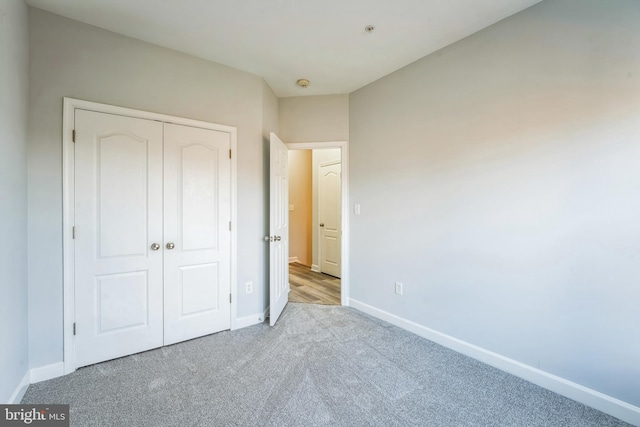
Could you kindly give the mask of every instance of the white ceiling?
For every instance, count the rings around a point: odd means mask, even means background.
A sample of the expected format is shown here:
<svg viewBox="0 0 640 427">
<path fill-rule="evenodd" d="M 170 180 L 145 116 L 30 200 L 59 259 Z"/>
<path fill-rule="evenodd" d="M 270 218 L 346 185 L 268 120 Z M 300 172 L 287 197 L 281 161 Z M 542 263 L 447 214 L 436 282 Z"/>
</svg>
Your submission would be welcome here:
<svg viewBox="0 0 640 427">
<path fill-rule="evenodd" d="M 542 0 L 219 0 L 26 0 L 32 6 L 132 37 L 262 76 L 279 97 L 348 93 L 435 51 L 537 3 Z M 295 83 L 298 78 L 307 78 L 312 82 L 307 89 L 298 88 Z M 370 24 L 376 27 L 372 33 L 365 32 L 364 27 Z"/>
</svg>

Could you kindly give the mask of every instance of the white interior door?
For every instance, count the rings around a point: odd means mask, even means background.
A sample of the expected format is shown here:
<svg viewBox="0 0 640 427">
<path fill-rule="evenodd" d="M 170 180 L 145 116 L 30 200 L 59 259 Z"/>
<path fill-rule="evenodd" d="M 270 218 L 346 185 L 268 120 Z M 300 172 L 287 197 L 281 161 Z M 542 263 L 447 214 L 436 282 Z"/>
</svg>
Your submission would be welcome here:
<svg viewBox="0 0 640 427">
<path fill-rule="evenodd" d="M 74 265 L 76 341 L 76 367 L 124 356 L 230 328 L 231 223 L 231 162 L 229 156 L 231 135 L 227 132 L 164 123 L 157 121 L 75 109 L 74 116 L 76 139 L 75 148 L 75 214 Z"/>
<path fill-rule="evenodd" d="M 163 309 L 162 242 L 162 126 L 159 122 L 81 110 L 75 110 L 75 237 L 74 244 L 76 328 L 76 366 L 83 366 L 162 346 L 163 342 Z"/>
<path fill-rule="evenodd" d="M 164 328 L 164 344 L 166 345 L 220 331 L 230 327 L 230 220 L 231 212 L 230 173 L 231 161 L 229 157 L 230 133 L 165 123 L 164 128 L 164 275 L 165 279 Z"/>
<path fill-rule="evenodd" d="M 318 192 L 319 206 L 320 268 L 321 272 L 327 274 L 337 277 L 341 277 L 341 236 L 342 232 L 341 217 L 341 212 L 342 208 L 341 203 L 342 198 L 341 187 L 341 163 L 336 162 L 320 165 Z"/>
<path fill-rule="evenodd" d="M 268 238 L 270 247 L 269 253 L 270 297 L 270 326 L 274 325 L 287 303 L 289 290 L 288 240 L 289 229 L 288 218 L 288 149 L 275 133 L 270 133 L 270 234 Z"/>
</svg>

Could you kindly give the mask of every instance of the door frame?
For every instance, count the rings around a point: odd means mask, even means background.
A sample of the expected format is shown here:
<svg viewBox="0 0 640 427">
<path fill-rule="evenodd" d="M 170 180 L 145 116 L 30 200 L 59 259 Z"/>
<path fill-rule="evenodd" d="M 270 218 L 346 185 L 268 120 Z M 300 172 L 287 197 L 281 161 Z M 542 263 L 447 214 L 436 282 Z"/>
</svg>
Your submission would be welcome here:
<svg viewBox="0 0 640 427">
<path fill-rule="evenodd" d="M 74 149 L 73 134 L 75 118 L 75 110 L 80 109 L 103 113 L 157 121 L 230 133 L 231 165 L 230 175 L 231 195 L 231 253 L 230 261 L 231 313 L 230 326 L 232 330 L 237 328 L 237 170 L 237 127 L 223 125 L 139 110 L 65 97 L 63 101 L 63 124 L 62 128 L 63 164 L 63 197 L 62 201 L 63 215 L 62 231 L 63 235 L 63 352 L 64 374 L 69 374 L 76 370 L 74 329 L 75 313 L 74 252 L 73 232 L 75 213 L 75 176 Z"/>
<path fill-rule="evenodd" d="M 342 219 L 341 260 L 341 306 L 349 306 L 350 280 L 350 265 L 349 260 L 350 256 L 349 249 L 350 224 L 349 209 L 349 148 L 348 141 L 329 141 L 325 142 L 286 143 L 289 150 L 313 150 L 327 148 L 341 148 L 341 169 L 342 176 L 341 183 L 342 195 L 341 193 L 342 202 L 341 211 Z"/>
</svg>

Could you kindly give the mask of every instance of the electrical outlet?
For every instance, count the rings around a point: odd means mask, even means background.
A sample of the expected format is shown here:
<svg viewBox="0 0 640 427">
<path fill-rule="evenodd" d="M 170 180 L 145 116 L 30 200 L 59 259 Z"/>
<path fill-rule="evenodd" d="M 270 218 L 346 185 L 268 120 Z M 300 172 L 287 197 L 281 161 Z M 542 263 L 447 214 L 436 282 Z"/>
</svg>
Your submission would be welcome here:
<svg viewBox="0 0 640 427">
<path fill-rule="evenodd" d="M 245 286 L 246 286 L 246 293 L 248 294 L 253 292 L 253 282 L 247 282 Z"/>
<path fill-rule="evenodd" d="M 395 282 L 395 294 L 403 296 L 403 284 L 400 282 Z"/>
</svg>

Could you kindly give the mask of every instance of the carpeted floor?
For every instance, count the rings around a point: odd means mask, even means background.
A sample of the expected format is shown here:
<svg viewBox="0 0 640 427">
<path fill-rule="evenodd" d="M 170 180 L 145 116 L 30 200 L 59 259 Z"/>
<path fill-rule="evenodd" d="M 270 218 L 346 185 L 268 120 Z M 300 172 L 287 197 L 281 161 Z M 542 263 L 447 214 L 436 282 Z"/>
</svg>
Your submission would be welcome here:
<svg viewBox="0 0 640 427">
<path fill-rule="evenodd" d="M 621 421 L 452 351 L 350 308 L 290 303 L 274 328 L 262 324 L 232 332 L 225 332 L 80 369 L 73 374 L 30 386 L 22 403 L 70 403 L 72 426 L 403 426 L 628 426 Z"/>
</svg>

